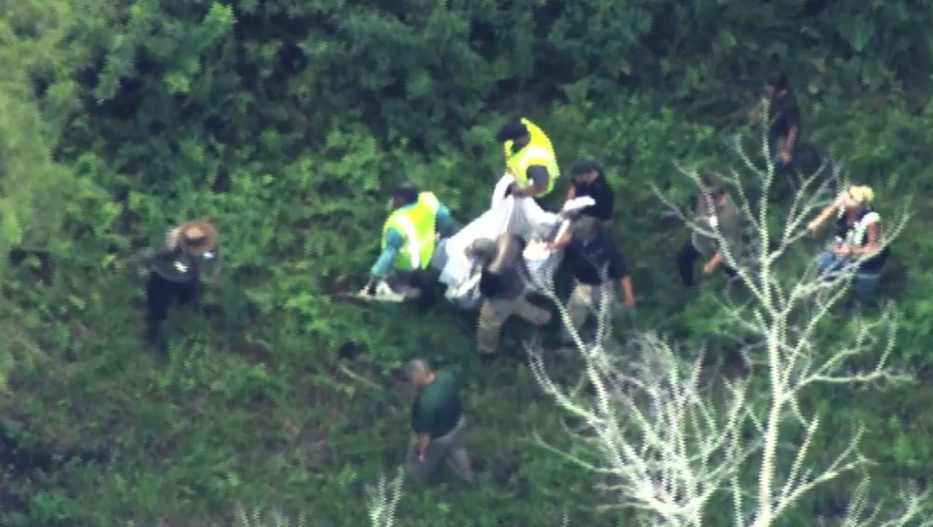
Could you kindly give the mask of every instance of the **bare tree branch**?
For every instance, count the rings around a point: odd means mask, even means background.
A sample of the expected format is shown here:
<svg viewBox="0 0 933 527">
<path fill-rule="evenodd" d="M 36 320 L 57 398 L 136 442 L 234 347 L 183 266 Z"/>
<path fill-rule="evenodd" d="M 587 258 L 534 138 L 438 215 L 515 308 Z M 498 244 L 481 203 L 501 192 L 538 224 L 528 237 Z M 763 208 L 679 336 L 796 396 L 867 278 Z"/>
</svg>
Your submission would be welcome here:
<svg viewBox="0 0 933 527">
<path fill-rule="evenodd" d="M 825 165 L 813 175 L 802 176 L 784 209 L 772 205 L 768 196 L 777 176 L 773 161 L 760 169 L 736 141 L 741 167 L 724 177 L 746 218 L 750 244 L 742 254 L 734 254 L 716 224 L 709 228 L 694 221 L 692 211 L 683 211 L 655 188 L 660 199 L 696 234 L 715 240 L 724 261 L 735 270 L 742 290 L 721 296 L 719 312 L 738 341 L 741 334 L 755 338 L 742 346 L 752 372 L 748 378 L 707 383 L 703 374 L 703 352 L 690 355 L 651 330 L 630 337 L 626 346 L 614 345 L 608 337 L 611 289 L 605 288 L 597 310 L 599 328 L 594 342 L 587 342 L 571 327 L 569 315 L 550 287 L 540 287 L 554 303 L 581 356 L 592 395 L 564 389 L 548 376 L 540 350 L 529 349 L 531 369 L 537 381 L 564 411 L 582 421 L 590 431 L 569 451 L 547 446 L 567 460 L 612 478 L 600 488 L 611 493 L 611 505 L 636 510 L 641 525 L 653 527 L 703 527 L 712 498 L 722 492 L 730 493 L 735 508 L 733 522 L 738 527 L 771 527 L 815 488 L 868 463 L 859 450 L 862 425 L 857 425 L 839 453 L 824 466 L 817 466 L 809 454 L 820 425 L 820 417 L 803 406 L 809 388 L 819 384 L 891 383 L 912 381 L 912 376 L 889 368 L 900 316 L 892 303 L 884 306 L 879 316 L 870 319 L 857 313 L 841 324 L 831 321 L 833 307 L 839 304 L 867 256 L 857 258 L 832 278 L 818 273 L 815 264 L 797 265 L 807 224 L 831 201 L 830 189 L 840 178 L 839 168 L 830 172 Z M 864 520 L 864 486 L 857 494 L 843 527 L 901 526 L 920 517 L 925 498 L 932 504 L 931 494 L 904 493 L 904 502 L 887 523 Z M 884 225 L 883 245 L 890 244 L 904 228 L 907 213 Z M 704 191 L 697 171 L 677 168 Z M 772 159 L 766 135 L 762 138 L 764 157 Z M 752 469 L 759 475 L 757 483 L 742 478 Z M 751 389 L 765 385 L 767 393 Z M 933 519 L 916 525 L 932 526 Z"/>
</svg>

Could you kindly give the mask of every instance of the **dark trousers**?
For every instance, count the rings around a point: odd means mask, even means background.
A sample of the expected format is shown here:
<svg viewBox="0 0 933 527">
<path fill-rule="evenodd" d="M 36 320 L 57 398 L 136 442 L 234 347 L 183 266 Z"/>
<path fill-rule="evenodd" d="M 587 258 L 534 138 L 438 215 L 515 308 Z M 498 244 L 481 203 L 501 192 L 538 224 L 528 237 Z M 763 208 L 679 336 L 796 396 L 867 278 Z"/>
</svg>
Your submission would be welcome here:
<svg viewBox="0 0 933 527">
<path fill-rule="evenodd" d="M 678 268 L 684 286 L 691 287 L 694 285 L 694 273 L 696 264 L 702 256 L 694 246 L 691 239 L 688 239 L 680 250 L 677 260 Z M 721 267 L 728 276 L 733 277 L 737 274 L 736 270 L 721 263 Z"/>
<path fill-rule="evenodd" d="M 174 282 L 166 279 L 155 272 L 151 272 L 146 286 L 147 306 L 146 322 L 148 335 L 152 336 L 156 335 L 167 316 L 169 310 L 173 303 L 181 305 L 190 305 L 196 302 L 200 289 L 200 281 L 196 280 L 186 283 Z"/>
</svg>

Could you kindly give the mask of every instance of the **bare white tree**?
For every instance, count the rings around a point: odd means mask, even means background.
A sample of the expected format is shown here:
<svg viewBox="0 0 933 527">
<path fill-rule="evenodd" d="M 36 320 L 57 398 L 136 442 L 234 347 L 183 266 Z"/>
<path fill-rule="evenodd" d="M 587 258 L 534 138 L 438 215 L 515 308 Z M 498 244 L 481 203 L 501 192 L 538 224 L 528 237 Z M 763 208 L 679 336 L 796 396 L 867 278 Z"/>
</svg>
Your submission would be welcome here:
<svg viewBox="0 0 933 527">
<path fill-rule="evenodd" d="M 365 485 L 366 505 L 371 527 L 393 527 L 398 503 L 402 495 L 402 488 L 404 480 L 404 471 L 399 469 L 395 477 L 390 480 L 382 475 L 376 485 Z M 240 527 L 314 527 L 318 524 L 312 522 L 306 522 L 307 516 L 302 514 L 295 518 L 291 518 L 278 509 L 267 511 L 260 509 L 248 511 L 240 507 L 237 512 Z"/>
<path fill-rule="evenodd" d="M 865 257 L 854 261 L 833 277 L 819 274 L 814 264 L 798 265 L 808 222 L 833 198 L 827 190 L 840 174 L 823 166 L 811 176 L 800 176 L 786 207 L 774 207 L 768 198 L 778 178 L 773 161 L 760 169 L 736 140 L 736 148 L 744 168 L 723 176 L 746 217 L 752 240 L 744 254 L 732 254 L 718 226 L 705 227 L 655 189 L 663 202 L 695 232 L 717 240 L 725 263 L 737 270 L 737 287 L 727 288 L 721 298 L 720 316 L 727 320 L 727 332 L 738 336 L 749 375 L 737 380 L 704 380 L 702 353 L 691 356 L 652 331 L 634 336 L 624 345 L 615 345 L 609 337 L 611 302 L 602 302 L 597 311 L 599 323 L 596 338 L 588 343 L 572 330 L 567 310 L 560 304 L 552 288 L 544 287 L 571 333 L 585 365 L 587 389 L 559 386 L 547 373 L 539 346 L 529 346 L 533 375 L 563 410 L 583 423 L 585 431 L 570 450 L 547 446 L 554 452 L 605 477 L 602 489 L 611 492 L 611 505 L 636 510 L 642 525 L 656 527 L 703 527 L 713 503 L 727 496 L 733 505 L 732 524 L 738 527 L 771 527 L 813 489 L 869 462 L 859 451 L 860 427 L 847 439 L 840 437 L 840 451 L 828 465 L 816 466 L 809 453 L 821 418 L 803 407 L 809 388 L 822 384 L 910 382 L 912 378 L 888 367 L 900 315 L 888 304 L 874 318 L 854 313 L 844 323 L 831 323 L 831 309 L 845 296 Z M 851 499 L 842 527 L 933 526 L 931 518 L 922 514 L 922 506 L 933 504 L 933 495 L 906 492 L 903 503 L 890 520 L 883 520 L 878 511 L 866 511 L 867 481 Z M 884 226 L 884 245 L 898 236 L 907 218 L 903 215 Z M 680 170 L 702 190 L 702 182 L 695 170 Z M 767 140 L 762 142 L 765 158 L 772 158 Z M 748 481 L 748 473 L 757 474 L 757 482 Z M 610 297 L 608 283 L 603 298 Z"/>
</svg>

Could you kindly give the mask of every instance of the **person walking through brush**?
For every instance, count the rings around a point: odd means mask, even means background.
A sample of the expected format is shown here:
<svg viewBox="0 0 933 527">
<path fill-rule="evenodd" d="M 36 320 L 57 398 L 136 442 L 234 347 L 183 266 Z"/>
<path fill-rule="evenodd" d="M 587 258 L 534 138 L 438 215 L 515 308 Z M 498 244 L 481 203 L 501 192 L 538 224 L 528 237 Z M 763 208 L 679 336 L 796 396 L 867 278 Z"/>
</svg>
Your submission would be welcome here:
<svg viewBox="0 0 933 527">
<path fill-rule="evenodd" d="M 218 249 L 219 235 L 214 226 L 206 220 L 195 220 L 168 231 L 164 248 L 155 252 L 147 251 L 139 261 L 148 272 L 146 291 L 147 302 L 145 339 L 153 344 L 162 345 L 161 327 L 172 305 L 176 303 L 184 306 L 194 304 L 200 295 L 202 281 L 209 281 L 214 287 L 218 284 L 221 270 Z"/>
<path fill-rule="evenodd" d="M 625 306 L 632 309 L 635 305 L 635 297 L 623 254 L 612 240 L 608 230 L 594 216 L 583 216 L 572 224 L 569 238 L 562 241 L 565 251 L 564 265 L 568 267 L 575 280 L 575 285 L 566 306 L 572 329 L 578 333 L 591 314 L 597 313 L 604 302 L 613 302 L 615 298 L 612 286 L 617 283 Z M 573 345 L 571 334 L 566 327 L 562 327 L 562 344 Z"/>
<path fill-rule="evenodd" d="M 483 300 L 478 319 L 476 341 L 478 350 L 485 354 L 491 354 L 497 351 L 502 327 L 507 319 L 514 314 L 537 326 L 544 326 L 549 322 L 551 316 L 549 312 L 528 302 L 527 297 L 529 290 L 527 281 L 529 274 L 527 264 L 522 253 L 525 245 L 520 236 L 507 233 L 501 235 L 494 241 L 487 238 L 478 238 L 467 248 L 467 256 L 483 267 L 479 287 Z"/>
<path fill-rule="evenodd" d="M 543 207 L 541 199 L 550 194 L 560 173 L 555 152 L 550 140 L 543 130 L 526 118 L 522 118 L 505 124 L 496 135 L 496 140 L 502 143 L 507 171 L 515 180 L 509 191 L 510 195 L 517 197 L 533 197 Z"/>
<path fill-rule="evenodd" d="M 392 195 L 392 211 L 384 225 L 382 234 L 381 253 L 371 270 L 368 282 L 358 294 L 363 295 L 374 295 L 378 282 L 391 278 L 393 291 L 408 297 L 416 297 L 420 295 L 425 285 L 424 273 L 429 265 L 437 247 L 436 238 L 438 233 L 445 238 L 455 233 L 458 227 L 451 217 L 449 209 L 431 192 L 422 192 L 414 185 L 408 183 L 397 186 Z"/>
<path fill-rule="evenodd" d="M 737 271 L 726 262 L 723 251 L 728 250 L 734 260 L 741 258 L 743 253 L 741 212 L 719 178 L 711 174 L 703 177 L 701 182 L 703 186 L 695 202 L 695 221 L 698 227 L 706 232 L 694 231 L 684 244 L 677 258 L 677 265 L 682 282 L 685 287 L 692 287 L 694 283 L 694 268 L 699 260 L 704 260 L 703 273 L 709 275 L 719 267 L 730 277 L 736 276 Z M 726 245 L 722 247 L 718 238 L 713 236 L 717 231 Z"/>
<path fill-rule="evenodd" d="M 450 372 L 434 372 L 424 359 L 415 359 L 407 364 L 407 374 L 411 382 L 419 388 L 411 410 L 411 427 L 412 433 L 408 448 L 407 471 L 421 481 L 426 480 L 436 469 L 442 461 L 446 461 L 457 477 L 471 483 L 474 479 L 469 457 L 464 444 L 464 432 L 466 423 L 460 398 L 460 390 L 455 378 Z"/>
<path fill-rule="evenodd" d="M 800 110 L 796 92 L 792 86 L 786 73 L 780 72 L 774 74 L 764 88 L 761 102 L 749 111 L 749 117 L 754 118 L 767 106 L 769 122 L 769 147 L 773 160 L 783 172 L 792 168 L 796 159 L 796 154 L 800 139 Z"/>
</svg>

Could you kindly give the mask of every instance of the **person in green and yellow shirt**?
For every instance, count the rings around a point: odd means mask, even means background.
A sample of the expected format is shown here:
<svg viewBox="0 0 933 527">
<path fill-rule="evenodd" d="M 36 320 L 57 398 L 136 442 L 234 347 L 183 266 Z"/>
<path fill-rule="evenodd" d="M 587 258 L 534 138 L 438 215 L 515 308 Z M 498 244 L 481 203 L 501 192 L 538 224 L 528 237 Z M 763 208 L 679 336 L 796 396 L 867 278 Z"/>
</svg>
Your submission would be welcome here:
<svg viewBox="0 0 933 527">
<path fill-rule="evenodd" d="M 360 295 L 373 295 L 378 283 L 394 274 L 399 278 L 401 289 L 408 289 L 409 296 L 416 296 L 421 292 L 423 271 L 427 269 L 437 248 L 437 234 L 444 238 L 452 235 L 459 229 L 451 217 L 449 209 L 431 192 L 422 192 L 414 185 L 407 183 L 397 187 L 392 194 L 392 211 L 383 228 L 381 250 L 381 254 L 372 268 L 367 285 L 360 291 Z"/>
<path fill-rule="evenodd" d="M 522 118 L 505 124 L 496 135 L 496 141 L 503 143 L 507 172 L 515 178 L 515 182 L 510 190 L 510 195 L 518 197 L 531 197 L 539 199 L 547 195 L 553 190 L 555 181 L 560 175 L 555 152 L 550 140 L 543 130 L 526 118 Z"/>
</svg>

